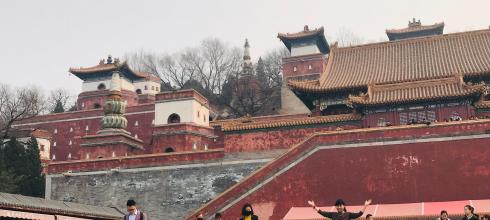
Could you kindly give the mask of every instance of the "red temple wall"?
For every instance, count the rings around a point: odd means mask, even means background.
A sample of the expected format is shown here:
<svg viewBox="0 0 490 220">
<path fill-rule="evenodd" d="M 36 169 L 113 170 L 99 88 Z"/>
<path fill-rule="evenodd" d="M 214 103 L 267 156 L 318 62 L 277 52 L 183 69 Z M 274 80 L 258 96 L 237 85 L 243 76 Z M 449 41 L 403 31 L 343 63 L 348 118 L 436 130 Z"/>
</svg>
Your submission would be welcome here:
<svg viewBox="0 0 490 220">
<path fill-rule="evenodd" d="M 38 128 L 46 130 L 52 135 L 51 144 L 51 159 L 55 154 L 56 158 L 54 161 L 59 161 L 70 160 L 67 155 L 71 154 L 71 160 L 84 159 L 79 157 L 81 137 L 88 135 L 95 135 L 100 128 L 100 121 L 103 114 L 102 110 L 90 110 L 86 111 L 81 111 L 44 115 L 23 121 L 23 123 L 31 123 L 19 127 L 22 128 Z M 126 117 L 128 121 L 127 131 L 131 132 L 132 137 L 137 135 L 139 139 L 143 140 L 146 154 L 152 152 L 151 144 L 152 138 L 152 123 L 154 116 L 154 104 L 144 105 L 129 107 L 127 109 Z M 138 121 L 137 126 L 135 121 Z M 53 145 L 56 141 L 56 146 Z M 88 126 L 88 132 L 86 129 Z M 70 140 L 72 143 L 70 146 Z"/>
<path fill-rule="evenodd" d="M 69 161 L 58 162 L 50 163 L 47 169 L 49 174 L 60 173 L 71 171 L 75 172 L 80 171 L 91 171 L 106 170 L 115 168 L 119 168 L 123 169 L 128 168 L 149 167 L 154 166 L 161 166 L 173 164 L 178 164 L 184 162 L 212 160 L 224 157 L 224 153 L 222 149 L 214 149 L 216 150 L 190 152 L 182 153 L 141 155 L 129 157 L 124 157 L 108 158 L 87 160 Z"/>
<path fill-rule="evenodd" d="M 340 127 L 346 130 L 349 129 L 360 128 L 360 124 L 353 122 L 348 124 L 337 124 L 307 127 L 300 127 L 280 128 L 265 130 L 243 131 L 225 133 L 224 140 L 224 147 L 226 152 L 234 152 L 253 151 L 264 150 L 287 149 L 292 147 L 304 140 L 310 135 L 316 132 L 331 131 L 338 129 Z"/>
<path fill-rule="evenodd" d="M 230 219 L 236 217 L 244 203 L 249 202 L 254 205 L 255 210 L 261 210 L 261 206 L 272 206 L 271 220 L 281 220 L 292 206 L 307 206 L 306 200 L 315 200 L 318 205 L 332 205 L 337 198 L 342 198 L 350 204 L 358 205 L 368 198 L 372 198 L 375 203 L 383 203 L 387 204 L 396 203 L 463 200 L 472 199 L 486 199 L 490 197 L 490 185 L 486 184 L 490 179 L 490 164 L 488 160 L 490 153 L 488 149 L 490 138 L 459 141 L 408 144 L 355 148 L 344 148 L 324 150 L 319 151 L 253 193 L 224 213 L 224 219 Z"/>
<path fill-rule="evenodd" d="M 283 70 L 284 78 L 288 78 L 312 74 L 318 74 L 313 78 L 318 78 L 319 74 L 323 73 L 326 64 L 322 54 L 317 55 L 300 57 L 291 57 L 283 59 Z M 294 67 L 296 67 L 296 71 L 294 71 Z M 309 69 L 310 64 L 312 68 Z"/>
</svg>

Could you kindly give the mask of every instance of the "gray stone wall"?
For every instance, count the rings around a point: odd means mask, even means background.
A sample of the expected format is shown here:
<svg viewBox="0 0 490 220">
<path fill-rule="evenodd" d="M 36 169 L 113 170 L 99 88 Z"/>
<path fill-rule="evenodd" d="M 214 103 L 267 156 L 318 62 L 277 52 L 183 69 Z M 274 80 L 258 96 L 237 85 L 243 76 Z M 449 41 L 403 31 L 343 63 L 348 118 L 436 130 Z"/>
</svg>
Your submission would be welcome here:
<svg viewBox="0 0 490 220">
<path fill-rule="evenodd" d="M 189 164 L 160 167 L 143 168 L 114 171 L 103 171 L 80 173 L 75 173 L 68 175 L 57 174 L 47 176 L 46 197 L 51 199 L 103 206 L 113 206 L 125 211 L 125 201 L 130 198 L 134 199 L 140 204 L 142 211 L 148 213 L 150 219 L 159 219 L 166 220 L 181 219 L 186 216 L 242 179 L 271 160 L 271 158 L 251 159 L 230 156 L 228 159 L 198 164 Z"/>
</svg>

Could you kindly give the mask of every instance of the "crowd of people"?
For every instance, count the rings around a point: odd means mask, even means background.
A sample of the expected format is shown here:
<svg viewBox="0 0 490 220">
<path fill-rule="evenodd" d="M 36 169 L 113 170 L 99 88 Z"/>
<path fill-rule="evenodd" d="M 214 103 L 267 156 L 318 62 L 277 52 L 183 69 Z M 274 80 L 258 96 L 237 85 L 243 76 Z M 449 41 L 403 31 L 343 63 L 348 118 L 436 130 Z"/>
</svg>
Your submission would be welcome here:
<svg viewBox="0 0 490 220">
<path fill-rule="evenodd" d="M 356 219 L 362 216 L 365 212 L 367 208 L 371 203 L 371 200 L 366 200 L 362 209 L 358 212 L 348 212 L 346 208 L 346 203 L 341 199 L 337 199 L 334 205 L 336 210 L 335 212 L 330 212 L 324 211 L 317 207 L 314 201 L 308 201 L 307 203 L 320 215 L 333 220 L 345 220 Z M 127 208 L 128 214 L 124 216 L 124 220 L 148 220 L 147 215 L 139 210 L 134 200 L 127 200 Z M 460 220 L 490 220 L 490 215 L 486 215 L 480 216 L 475 213 L 474 207 L 470 205 L 466 205 L 464 208 L 464 216 Z M 253 210 L 252 205 L 247 203 L 243 206 L 241 211 L 239 220 L 259 220 L 259 216 L 255 215 Z M 448 212 L 446 210 L 442 210 L 439 217 L 435 220 L 450 220 Z M 223 220 L 223 216 L 219 213 L 215 213 L 213 220 Z M 204 220 L 204 215 L 201 213 L 195 216 L 197 220 Z M 374 216 L 371 214 L 366 214 L 366 220 L 374 220 Z"/>
</svg>

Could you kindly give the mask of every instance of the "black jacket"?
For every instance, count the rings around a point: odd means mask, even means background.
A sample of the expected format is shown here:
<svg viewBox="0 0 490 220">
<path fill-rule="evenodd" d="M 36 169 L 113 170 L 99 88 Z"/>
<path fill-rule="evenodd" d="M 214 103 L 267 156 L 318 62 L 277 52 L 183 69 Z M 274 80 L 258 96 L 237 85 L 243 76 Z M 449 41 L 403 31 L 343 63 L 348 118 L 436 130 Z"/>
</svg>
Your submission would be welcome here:
<svg viewBox="0 0 490 220">
<path fill-rule="evenodd" d="M 254 220 L 259 220 L 258 216 L 254 215 L 253 214 L 251 219 Z M 241 217 L 240 220 L 244 220 L 244 217 Z"/>
<path fill-rule="evenodd" d="M 361 217 L 363 214 L 363 212 L 361 211 L 357 213 L 345 212 L 342 214 L 341 214 L 337 212 L 324 212 L 326 211 L 319 210 L 318 213 L 323 216 L 329 218 L 333 220 L 346 220 L 355 219 Z"/>
</svg>

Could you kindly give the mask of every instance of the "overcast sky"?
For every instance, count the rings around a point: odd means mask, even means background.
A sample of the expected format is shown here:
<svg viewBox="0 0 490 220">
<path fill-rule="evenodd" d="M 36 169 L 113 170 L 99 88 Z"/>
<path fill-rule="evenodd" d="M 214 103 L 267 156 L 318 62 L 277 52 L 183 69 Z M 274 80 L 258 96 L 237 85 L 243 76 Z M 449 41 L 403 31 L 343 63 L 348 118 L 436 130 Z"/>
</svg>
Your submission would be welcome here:
<svg viewBox="0 0 490 220">
<path fill-rule="evenodd" d="M 218 37 L 233 46 L 242 46 L 245 37 L 249 38 L 252 58 L 256 59 L 271 49 L 282 46 L 276 36 L 278 32 L 296 32 L 301 30 L 306 23 L 312 28 L 323 26 L 329 39 L 335 39 L 340 29 L 348 29 L 366 41 L 378 41 L 385 38 L 385 29 L 406 27 L 409 19 L 413 17 L 421 20 L 423 24 L 432 24 L 438 22 L 445 21 L 445 33 L 468 30 L 490 28 L 490 0 L 436 0 L 361 0 L 357 1 L 343 0 L 330 1 L 284 0 L 243 0 L 239 1 L 189 0 L 148 1 L 140 0 L 128 1 L 124 0 L 81 0 L 77 1 L 63 0 L 56 1 L 44 0 L 25 1 L 21 0 L 0 0 L 0 82 L 17 86 L 37 85 L 46 91 L 60 87 L 68 88 L 73 93 L 77 95 L 81 88 L 81 80 L 68 73 L 69 67 L 84 67 L 96 65 L 100 59 L 110 54 L 116 57 L 122 57 L 125 53 L 142 49 L 150 50 L 159 53 L 173 53 L 183 48 L 197 45 L 205 37 Z"/>
</svg>

